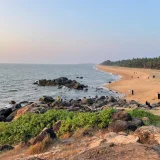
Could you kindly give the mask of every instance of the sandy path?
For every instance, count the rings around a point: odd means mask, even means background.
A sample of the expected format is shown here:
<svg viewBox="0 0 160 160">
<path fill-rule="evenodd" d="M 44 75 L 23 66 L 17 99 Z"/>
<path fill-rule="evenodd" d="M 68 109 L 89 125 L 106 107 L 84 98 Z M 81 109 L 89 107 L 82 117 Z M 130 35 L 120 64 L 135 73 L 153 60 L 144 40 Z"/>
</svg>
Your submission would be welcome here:
<svg viewBox="0 0 160 160">
<path fill-rule="evenodd" d="M 104 87 L 108 87 L 113 90 L 121 93 L 125 93 L 126 94 L 126 98 L 127 100 L 131 100 L 133 99 L 141 103 L 146 103 L 144 102 L 148 101 L 151 103 L 160 102 L 160 100 L 158 100 L 158 92 L 160 92 L 160 70 L 143 69 L 131 68 L 120 67 L 108 66 L 97 65 L 96 67 L 101 70 L 115 74 L 121 75 L 122 76 L 121 80 L 115 82 L 110 84 L 108 84 Z M 134 95 L 129 94 L 129 91 L 127 90 L 134 90 Z M 155 78 L 153 78 L 153 75 L 155 75 Z M 148 78 L 149 76 L 149 80 Z"/>
</svg>

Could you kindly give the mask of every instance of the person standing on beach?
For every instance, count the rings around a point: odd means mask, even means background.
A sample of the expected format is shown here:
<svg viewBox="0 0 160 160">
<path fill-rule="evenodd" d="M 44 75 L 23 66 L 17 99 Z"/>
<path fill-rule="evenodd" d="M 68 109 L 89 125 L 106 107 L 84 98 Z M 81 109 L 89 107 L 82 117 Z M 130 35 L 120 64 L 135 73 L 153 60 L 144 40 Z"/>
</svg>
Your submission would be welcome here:
<svg viewBox="0 0 160 160">
<path fill-rule="evenodd" d="M 128 93 L 130 97 L 131 92 L 129 88 Z"/>
<path fill-rule="evenodd" d="M 134 95 L 134 90 L 132 90 L 132 95 Z"/>
</svg>

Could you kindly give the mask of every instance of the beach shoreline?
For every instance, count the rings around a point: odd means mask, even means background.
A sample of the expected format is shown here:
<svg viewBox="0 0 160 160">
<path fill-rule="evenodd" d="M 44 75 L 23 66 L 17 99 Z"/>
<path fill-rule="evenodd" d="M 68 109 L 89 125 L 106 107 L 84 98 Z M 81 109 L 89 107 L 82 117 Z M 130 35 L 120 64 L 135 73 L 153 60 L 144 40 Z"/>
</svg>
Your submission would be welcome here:
<svg viewBox="0 0 160 160">
<path fill-rule="evenodd" d="M 158 92 L 160 92 L 160 87 L 158 87 L 160 79 L 160 71 L 158 70 L 146 69 L 132 68 L 122 67 L 112 66 L 96 65 L 96 68 L 100 70 L 105 72 L 110 73 L 121 76 L 121 78 L 120 79 L 105 85 L 104 87 L 108 88 L 112 90 L 120 93 L 125 95 L 125 97 L 124 98 L 128 100 L 135 100 L 143 104 L 147 101 L 151 103 L 155 103 L 160 102 L 160 101 L 158 98 Z M 133 89 L 134 94 L 133 96 L 131 92 Z M 155 78 L 153 78 L 153 75 L 155 75 Z"/>
</svg>

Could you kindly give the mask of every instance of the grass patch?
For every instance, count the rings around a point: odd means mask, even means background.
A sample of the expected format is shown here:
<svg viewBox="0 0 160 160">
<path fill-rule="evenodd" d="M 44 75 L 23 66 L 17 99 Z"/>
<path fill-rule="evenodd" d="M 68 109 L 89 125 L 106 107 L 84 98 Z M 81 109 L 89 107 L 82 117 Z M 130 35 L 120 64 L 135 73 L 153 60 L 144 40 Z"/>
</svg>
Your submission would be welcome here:
<svg viewBox="0 0 160 160">
<path fill-rule="evenodd" d="M 152 125 L 154 125 L 160 127 L 160 116 L 156 115 L 153 114 L 147 111 L 142 110 L 138 109 L 133 109 L 135 110 L 129 111 L 129 114 L 133 117 L 139 118 L 148 117 Z"/>
</svg>

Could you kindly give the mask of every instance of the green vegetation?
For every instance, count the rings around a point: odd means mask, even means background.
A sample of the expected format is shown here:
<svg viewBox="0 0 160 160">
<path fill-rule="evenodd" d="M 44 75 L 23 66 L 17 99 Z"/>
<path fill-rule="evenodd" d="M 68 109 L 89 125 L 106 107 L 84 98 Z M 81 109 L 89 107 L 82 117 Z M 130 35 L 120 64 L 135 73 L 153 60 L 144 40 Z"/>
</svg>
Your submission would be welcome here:
<svg viewBox="0 0 160 160">
<path fill-rule="evenodd" d="M 58 134 L 60 136 L 68 132 L 73 133 L 76 129 L 87 126 L 90 127 L 98 127 L 102 128 L 107 126 L 108 124 L 112 122 L 111 117 L 111 115 L 114 111 L 114 109 L 110 109 L 99 112 L 95 112 L 89 113 L 90 112 L 85 113 L 79 112 L 71 112 L 63 110 L 50 110 L 43 114 L 27 114 L 10 123 L 0 122 L 0 144 L 14 144 L 23 141 L 27 141 L 31 138 L 34 137 L 39 134 L 41 130 L 45 127 L 52 127 L 54 123 L 60 120 L 62 120 L 62 124 L 60 130 Z"/>
<path fill-rule="evenodd" d="M 16 120 L 12 122 L 0 122 L 0 144 L 15 144 L 22 141 L 27 141 L 31 138 L 36 136 L 37 135 L 41 132 L 43 128 L 48 127 L 52 127 L 57 121 L 62 120 L 62 124 L 58 133 L 58 136 L 61 136 L 69 132 L 70 133 L 72 134 L 77 130 L 81 128 L 87 127 L 94 128 L 104 128 L 108 126 L 112 121 L 111 115 L 116 111 L 113 108 L 105 110 L 98 112 L 71 112 L 64 110 L 48 110 L 46 113 L 42 114 L 34 114 L 28 113 L 25 115 L 20 117 Z M 143 117 L 148 117 L 150 120 L 152 124 L 159 125 L 160 123 L 160 116 L 156 116 L 152 114 L 145 111 L 139 110 L 135 109 L 137 110 L 130 111 L 131 116 L 136 117 L 142 118 Z"/>
<path fill-rule="evenodd" d="M 147 68 L 156 69 L 160 69 L 160 57 L 155 57 L 157 58 L 135 58 L 126 60 L 116 61 L 113 62 L 109 60 L 105 61 L 102 63 L 101 63 L 102 65 L 115 66 L 127 67 L 138 68 Z"/>
<path fill-rule="evenodd" d="M 152 125 L 159 126 L 160 128 L 160 116 L 152 114 L 152 113 L 142 110 L 136 109 L 129 112 L 129 114 L 133 117 L 139 118 L 148 117 Z"/>
</svg>

